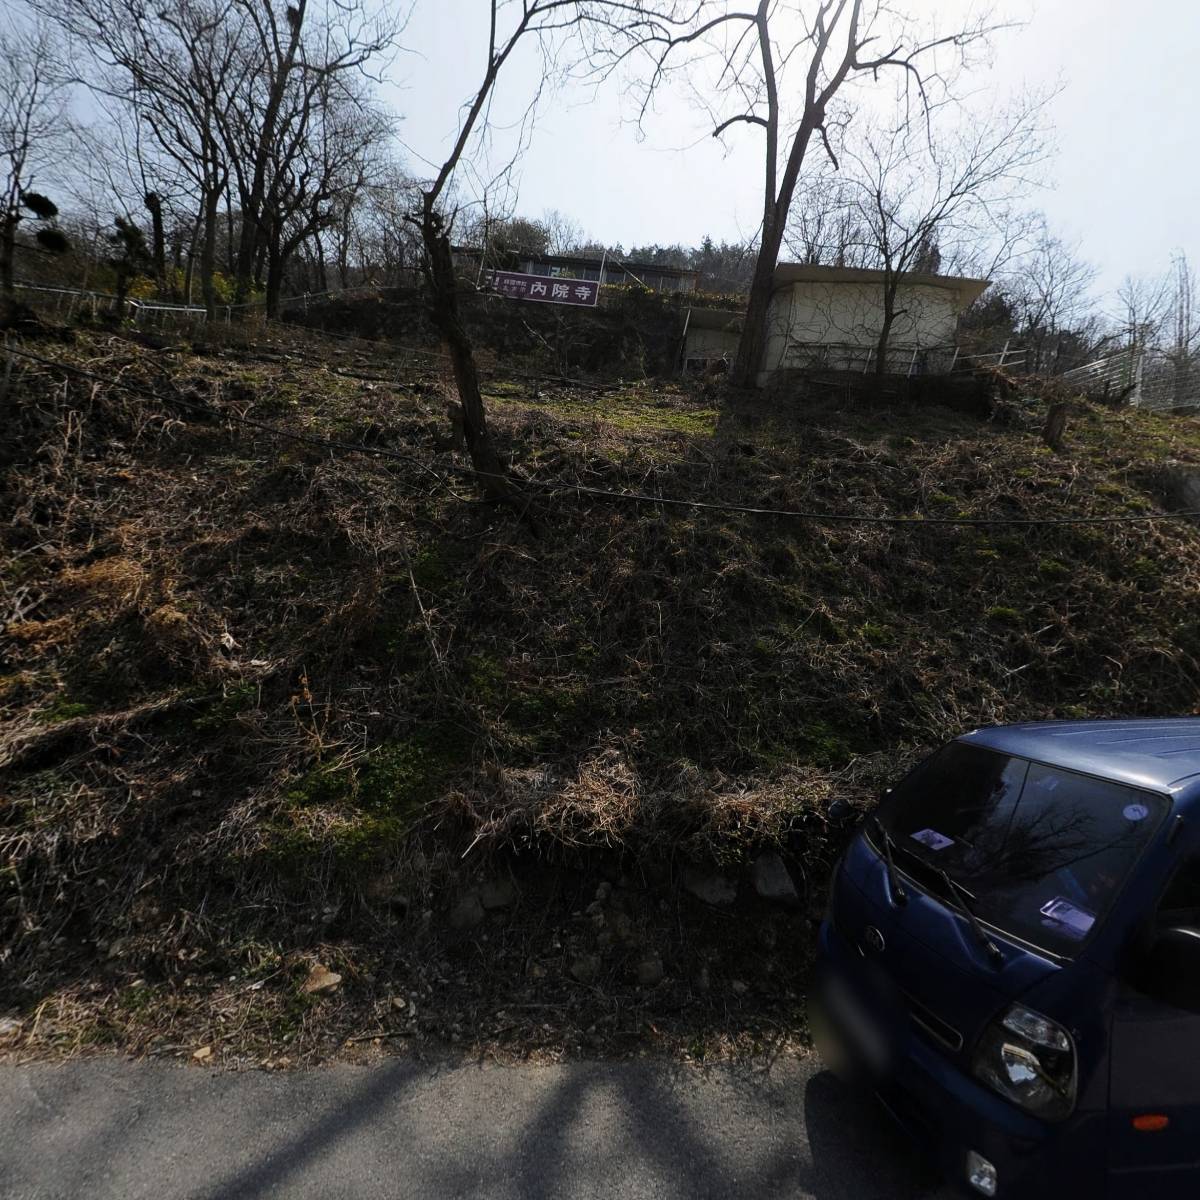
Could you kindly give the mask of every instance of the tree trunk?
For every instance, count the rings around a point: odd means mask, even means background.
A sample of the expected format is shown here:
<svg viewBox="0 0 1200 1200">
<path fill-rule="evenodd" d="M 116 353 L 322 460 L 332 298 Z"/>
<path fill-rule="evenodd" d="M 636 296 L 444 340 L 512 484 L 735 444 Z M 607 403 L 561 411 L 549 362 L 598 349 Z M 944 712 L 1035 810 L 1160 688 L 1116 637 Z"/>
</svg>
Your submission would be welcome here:
<svg viewBox="0 0 1200 1200">
<path fill-rule="evenodd" d="M 775 266 L 782 236 L 781 229 L 775 236 L 773 250 L 764 246 L 758 257 L 749 295 L 747 311 L 730 379 L 732 386 L 743 388 L 755 387 L 766 350 L 771 302 L 774 291 Z"/>
<path fill-rule="evenodd" d="M 261 126 L 256 137 L 251 181 L 248 193 L 242 197 L 242 228 L 237 260 L 235 298 L 238 303 L 246 302 L 250 290 L 251 268 L 260 244 L 262 210 L 267 191 L 267 172 L 270 154 L 275 144 L 277 123 L 289 76 L 295 63 L 308 0 L 294 0 L 288 15 L 290 33 L 282 57 L 277 59 L 275 75 L 268 93 Z M 262 277 L 256 273 L 256 280 Z"/>
<path fill-rule="evenodd" d="M 448 236 L 444 231 L 440 217 L 433 211 L 427 196 L 422 217 L 421 228 L 425 248 L 430 317 L 448 348 L 463 414 L 463 433 L 467 451 L 483 492 L 490 499 L 514 504 L 521 494 L 503 469 L 490 438 L 472 346 L 459 314 L 457 302 L 457 283 Z"/>
<path fill-rule="evenodd" d="M 267 319 L 278 319 L 285 261 L 282 251 L 277 247 L 268 247 L 267 256 L 265 308 Z"/>
<path fill-rule="evenodd" d="M 219 190 L 213 187 L 204 197 L 203 223 L 200 259 L 200 269 L 201 287 L 207 320 L 215 321 L 217 300 L 214 281 L 216 234 L 218 214 Z"/>
<path fill-rule="evenodd" d="M 327 276 L 325 258 L 321 240 L 318 236 L 315 240 L 316 244 L 317 258 L 317 286 L 316 290 L 323 292 L 328 290 Z"/>
<path fill-rule="evenodd" d="M 263 288 L 269 248 L 266 238 L 262 238 L 256 248 L 253 269 L 253 286 L 259 289 Z"/>
<path fill-rule="evenodd" d="M 890 334 L 895 318 L 895 313 L 885 310 L 884 317 L 876 347 L 875 356 L 875 367 L 874 372 L 878 377 L 887 374 L 887 359 L 889 348 Z"/>
<path fill-rule="evenodd" d="M 151 218 L 151 254 L 154 266 L 157 287 L 160 295 L 165 295 L 167 290 L 165 234 L 161 198 L 156 192 L 150 191 L 145 194 L 144 201 Z"/>
<path fill-rule="evenodd" d="M 0 223 L 0 290 L 5 297 L 10 298 L 14 295 L 14 268 L 16 217 L 8 214 Z"/>
<path fill-rule="evenodd" d="M 197 249 L 203 224 L 203 204 L 192 227 L 191 235 L 188 245 L 186 266 L 183 284 L 183 293 L 184 301 L 189 307 L 193 304 L 193 289 L 197 255 Z"/>
<path fill-rule="evenodd" d="M 884 286 L 883 305 L 883 319 L 876 347 L 875 376 L 887 375 L 887 358 L 890 341 L 890 333 L 897 315 L 896 308 L 896 298 L 898 287 L 898 276 L 893 276 L 894 282 L 886 282 Z"/>
</svg>

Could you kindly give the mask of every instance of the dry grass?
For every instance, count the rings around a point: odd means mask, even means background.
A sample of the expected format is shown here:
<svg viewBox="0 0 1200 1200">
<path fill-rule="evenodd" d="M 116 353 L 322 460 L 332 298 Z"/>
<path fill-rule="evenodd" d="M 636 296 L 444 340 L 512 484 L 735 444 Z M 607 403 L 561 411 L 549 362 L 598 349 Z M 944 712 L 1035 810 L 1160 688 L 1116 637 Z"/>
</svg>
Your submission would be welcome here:
<svg viewBox="0 0 1200 1200">
<path fill-rule="evenodd" d="M 735 1044 L 795 1021 L 806 961 L 745 937 L 746 920 L 790 945 L 807 945 L 809 913 L 700 912 L 672 887 L 687 862 L 719 862 L 735 873 L 760 846 L 780 846 L 816 905 L 831 848 L 822 813 L 833 794 L 864 800 L 919 748 L 976 723 L 1037 717 L 1193 711 L 1200 675 L 1200 624 L 1190 614 L 1200 574 L 1200 539 L 1190 525 L 1030 528 L 831 526 L 558 496 L 544 503 L 535 529 L 431 476 L 452 466 L 439 371 L 395 365 L 369 346 L 278 335 L 272 343 L 152 350 L 120 337 L 85 336 L 53 353 L 150 393 L 150 400 L 25 363 L 15 369 L 0 499 L 0 765 L 0 1005 L 21 1015 L 28 1052 L 114 1044 L 158 1054 L 205 1039 L 254 1061 L 309 1058 L 366 1031 L 565 1052 L 594 1044 L 645 1045 L 647 1021 L 672 1046 Z M 674 388 L 571 389 L 500 380 L 492 417 L 501 450 L 522 477 L 785 508 L 893 514 L 1052 516 L 1136 513 L 1156 504 L 1155 473 L 1167 459 L 1200 460 L 1195 421 L 1078 406 L 1061 456 L 1040 444 L 1041 403 L 1013 401 L 1003 425 L 936 409 L 852 406 L 810 395 L 721 408 L 718 397 Z M 514 871 L 521 905 L 465 934 L 446 924 L 460 897 L 486 875 Z M 231 423 L 234 415 L 399 451 L 414 462 L 328 454 Z M 302 997 L 299 983 L 318 959 L 345 977 L 335 995 Z M 630 971 L 650 946 L 663 956 L 669 983 L 639 991 Z M 600 928 L 586 913 L 605 879 L 623 903 Z M 572 957 L 595 951 L 604 964 L 596 985 L 569 979 Z M 411 1021 L 390 1003 L 401 987 L 422 1015 Z M 722 985 L 749 980 L 736 1002 Z"/>
</svg>

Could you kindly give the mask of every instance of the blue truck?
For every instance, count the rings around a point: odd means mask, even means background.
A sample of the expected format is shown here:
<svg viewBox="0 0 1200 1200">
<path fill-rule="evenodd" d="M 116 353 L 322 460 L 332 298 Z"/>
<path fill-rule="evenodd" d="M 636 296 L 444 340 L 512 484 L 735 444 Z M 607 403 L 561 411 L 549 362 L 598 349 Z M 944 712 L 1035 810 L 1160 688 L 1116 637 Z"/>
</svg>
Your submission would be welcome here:
<svg viewBox="0 0 1200 1200">
<path fill-rule="evenodd" d="M 823 925 L 809 1019 L 818 1051 L 834 1072 L 869 1086 L 897 1120 L 933 1152 L 948 1179 L 967 1195 L 994 1197 L 1082 1196 L 1166 1200 L 1200 1196 L 1200 719 L 1034 722 L 976 730 L 949 742 L 888 791 L 855 833 L 835 872 Z"/>
</svg>

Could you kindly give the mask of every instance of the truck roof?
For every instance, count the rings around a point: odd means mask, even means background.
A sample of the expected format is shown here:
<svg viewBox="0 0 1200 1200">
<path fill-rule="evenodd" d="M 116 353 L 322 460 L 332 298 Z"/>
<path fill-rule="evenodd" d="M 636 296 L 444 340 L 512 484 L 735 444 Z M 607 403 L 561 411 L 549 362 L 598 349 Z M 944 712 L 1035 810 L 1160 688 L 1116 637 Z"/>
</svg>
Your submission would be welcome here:
<svg viewBox="0 0 1200 1200">
<path fill-rule="evenodd" d="M 1056 721 L 1026 723 L 983 728 L 961 736 L 959 740 L 988 747 L 1009 754 L 1151 790 L 1176 794 L 1182 799 L 1200 795 L 1200 718 L 1148 718 L 1143 719 Z"/>
</svg>

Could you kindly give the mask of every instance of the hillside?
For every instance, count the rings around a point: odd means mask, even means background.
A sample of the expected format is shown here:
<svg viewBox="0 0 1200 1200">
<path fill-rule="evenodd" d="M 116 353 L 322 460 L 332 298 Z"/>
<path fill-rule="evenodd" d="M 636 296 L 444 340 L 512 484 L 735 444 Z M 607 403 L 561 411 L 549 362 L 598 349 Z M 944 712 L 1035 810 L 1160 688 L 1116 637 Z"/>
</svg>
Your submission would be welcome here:
<svg viewBox="0 0 1200 1200">
<path fill-rule="evenodd" d="M 20 343 L 7 390 L 0 467 L 0 1010 L 22 1022 L 9 1047 L 46 1054 L 102 1044 L 183 1057 L 204 1046 L 226 1061 L 275 1063 L 430 1038 L 497 1052 L 675 1049 L 697 1055 L 786 1036 L 801 1025 L 804 973 L 831 848 L 823 811 L 833 795 L 861 801 L 921 749 L 975 724 L 1039 717 L 1193 712 L 1200 682 L 1200 534 L 1189 522 L 960 526 L 929 518 L 1076 519 L 1160 512 L 1159 469 L 1169 460 L 1200 463 L 1200 423 L 1075 402 L 1061 454 L 1040 441 L 1045 404 L 1019 388 L 988 420 L 933 406 L 848 404 L 840 394 L 762 397 L 733 406 L 705 385 L 560 385 L 489 371 L 486 390 L 502 455 L 524 480 L 745 506 L 924 520 L 899 525 L 832 522 L 621 500 L 540 485 L 525 518 L 479 503 L 450 443 L 440 359 L 393 359 L 381 346 L 284 330 L 255 341 L 155 347 L 108 333 Z M 796 910 L 757 900 L 744 866 L 767 845 L 782 847 L 804 894 Z M 735 908 L 706 907 L 677 885 L 690 867 L 743 880 Z"/>
</svg>

